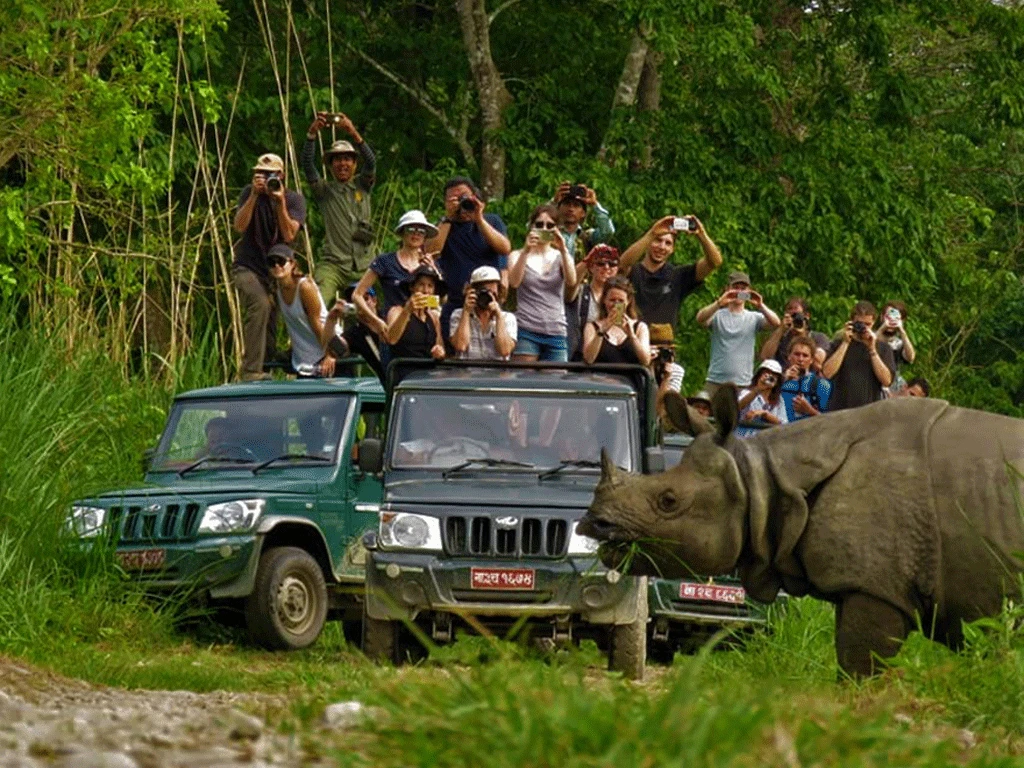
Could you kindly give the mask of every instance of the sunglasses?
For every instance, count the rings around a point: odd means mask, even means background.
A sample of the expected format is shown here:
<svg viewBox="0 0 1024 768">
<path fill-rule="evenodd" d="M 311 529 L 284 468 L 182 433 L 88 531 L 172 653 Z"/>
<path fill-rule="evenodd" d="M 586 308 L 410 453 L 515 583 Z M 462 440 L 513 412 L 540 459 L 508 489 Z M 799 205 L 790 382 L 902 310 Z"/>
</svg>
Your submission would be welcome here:
<svg viewBox="0 0 1024 768">
<path fill-rule="evenodd" d="M 404 231 L 409 234 L 419 234 L 426 235 L 428 231 L 426 227 L 420 226 L 408 226 L 404 228 Z"/>
<path fill-rule="evenodd" d="M 279 256 L 273 256 L 268 259 L 269 266 L 274 267 L 281 267 L 286 265 L 290 260 L 286 258 Z"/>
<path fill-rule="evenodd" d="M 595 267 L 600 268 L 618 268 L 619 264 L 617 261 L 599 261 L 595 263 Z"/>
<path fill-rule="evenodd" d="M 769 384 L 773 384 L 778 381 L 778 377 L 774 374 L 764 374 L 761 378 L 762 381 Z"/>
<path fill-rule="evenodd" d="M 532 228 L 538 230 L 554 230 L 557 225 L 555 222 L 549 221 L 535 221 Z"/>
</svg>

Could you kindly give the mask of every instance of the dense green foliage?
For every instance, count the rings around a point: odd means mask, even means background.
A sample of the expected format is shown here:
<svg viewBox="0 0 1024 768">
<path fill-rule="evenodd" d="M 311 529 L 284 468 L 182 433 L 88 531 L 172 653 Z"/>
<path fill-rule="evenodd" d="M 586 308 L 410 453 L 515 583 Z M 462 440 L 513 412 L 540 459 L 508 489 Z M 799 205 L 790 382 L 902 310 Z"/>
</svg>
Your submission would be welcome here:
<svg viewBox="0 0 1024 768">
<path fill-rule="evenodd" d="M 490 204 L 508 220 L 517 244 L 529 207 L 550 195 L 558 179 L 575 178 L 592 184 L 618 224 L 618 245 L 627 246 L 657 215 L 692 212 L 701 216 L 732 267 L 746 267 L 775 308 L 792 292 L 810 295 L 818 328 L 834 331 L 857 298 L 906 300 L 920 357 L 912 373 L 930 376 L 942 395 L 965 404 L 1020 414 L 1024 394 L 1021 193 L 1024 110 L 1024 12 L 1018 4 L 968 0 L 807 4 L 774 0 L 668 3 L 519 2 L 489 4 L 491 55 L 509 93 L 497 139 L 506 154 L 505 199 Z M 187 354 L 199 330 L 215 325 L 222 350 L 231 350 L 227 277 L 230 208 L 256 154 L 276 150 L 293 163 L 314 107 L 344 109 L 378 151 L 377 226 L 382 248 L 400 211 L 416 205 L 437 216 L 442 178 L 480 163 L 482 94 L 477 92 L 453 2 L 327 0 L 279 3 L 194 0 L 160 3 L 87 0 L 55 9 L 26 0 L 0 10 L 0 135 L 0 291 L 19 300 L 34 328 L 54 331 L 61 322 L 72 339 L 100 332 L 125 371 Z M 630 44 L 642 38 L 656 64 L 657 82 L 632 101 L 611 109 Z M 679 342 L 690 388 L 701 382 L 707 357 L 707 333 L 684 321 Z M 314 256 L 323 230 L 314 210 L 310 222 L 310 254 Z M 685 319 L 711 297 L 706 289 L 683 305 Z M 677 247 L 679 261 L 697 258 L 697 247 L 690 241 Z M 222 375 L 231 375 L 232 361 L 222 357 Z"/>
</svg>

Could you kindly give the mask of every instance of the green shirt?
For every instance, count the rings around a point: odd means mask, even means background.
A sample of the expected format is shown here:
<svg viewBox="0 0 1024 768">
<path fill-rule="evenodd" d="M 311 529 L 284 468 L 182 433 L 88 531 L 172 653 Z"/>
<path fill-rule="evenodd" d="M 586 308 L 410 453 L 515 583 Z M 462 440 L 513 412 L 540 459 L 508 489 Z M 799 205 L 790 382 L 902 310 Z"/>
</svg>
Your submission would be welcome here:
<svg viewBox="0 0 1024 768">
<path fill-rule="evenodd" d="M 371 191 L 375 181 L 375 157 L 369 146 L 364 142 L 356 146 L 360 159 L 359 172 L 350 181 L 343 183 L 332 177 L 325 179 L 320 177 L 314 164 L 315 140 L 307 138 L 301 157 L 301 164 L 324 222 L 325 238 L 321 258 L 361 273 L 367 268 L 371 259 L 369 247 L 373 234 L 371 223 Z"/>
</svg>

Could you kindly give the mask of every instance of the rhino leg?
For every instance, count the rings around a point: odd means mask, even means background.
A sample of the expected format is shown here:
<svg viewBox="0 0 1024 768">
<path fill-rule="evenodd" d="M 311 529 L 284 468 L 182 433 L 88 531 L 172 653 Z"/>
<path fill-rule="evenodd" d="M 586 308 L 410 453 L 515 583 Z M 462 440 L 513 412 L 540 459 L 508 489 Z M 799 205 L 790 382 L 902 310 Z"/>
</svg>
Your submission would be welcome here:
<svg viewBox="0 0 1024 768">
<path fill-rule="evenodd" d="M 852 593 L 843 597 L 836 607 L 836 650 L 839 666 L 847 674 L 854 678 L 871 676 L 880 672 L 883 667 L 879 660 L 890 658 L 898 652 L 910 629 L 907 616 L 887 602 L 862 593 Z"/>
</svg>

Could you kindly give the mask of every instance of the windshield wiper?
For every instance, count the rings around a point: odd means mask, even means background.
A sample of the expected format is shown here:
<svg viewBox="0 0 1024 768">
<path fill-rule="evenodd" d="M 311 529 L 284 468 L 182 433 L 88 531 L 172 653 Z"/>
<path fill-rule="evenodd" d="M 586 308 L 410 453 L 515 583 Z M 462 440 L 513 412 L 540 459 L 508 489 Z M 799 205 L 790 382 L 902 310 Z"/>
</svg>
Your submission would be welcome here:
<svg viewBox="0 0 1024 768">
<path fill-rule="evenodd" d="M 539 480 L 554 476 L 559 473 L 568 468 L 577 468 L 581 467 L 588 468 L 601 468 L 601 462 L 594 460 L 567 460 L 562 462 L 558 465 L 542 472 L 539 476 Z"/>
<path fill-rule="evenodd" d="M 206 463 L 252 463 L 252 460 L 208 455 L 197 460 L 191 464 L 178 471 L 179 477 L 184 477 L 185 474 L 197 468 Z"/>
<path fill-rule="evenodd" d="M 490 467 L 499 466 L 513 466 L 529 468 L 535 468 L 534 464 L 511 460 L 482 457 L 469 459 L 445 470 L 442 474 L 442 479 L 446 478 L 451 474 L 470 467 L 476 464 Z"/>
<path fill-rule="evenodd" d="M 315 461 L 328 463 L 332 463 L 333 459 L 317 455 L 305 454 L 283 454 L 262 462 L 256 466 L 252 468 L 252 474 L 255 475 L 263 469 L 278 461 L 289 461 L 298 460 Z"/>
</svg>

